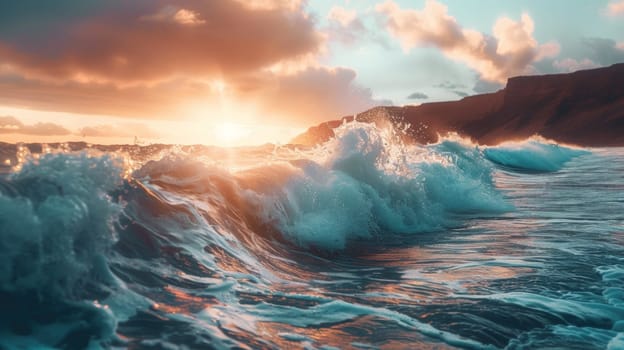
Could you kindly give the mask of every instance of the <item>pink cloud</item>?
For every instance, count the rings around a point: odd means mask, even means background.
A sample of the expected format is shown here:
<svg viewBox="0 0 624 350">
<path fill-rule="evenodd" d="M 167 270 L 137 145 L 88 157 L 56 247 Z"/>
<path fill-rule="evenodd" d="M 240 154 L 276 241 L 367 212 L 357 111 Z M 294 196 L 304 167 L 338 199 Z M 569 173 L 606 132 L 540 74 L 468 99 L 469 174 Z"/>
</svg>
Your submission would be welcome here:
<svg viewBox="0 0 624 350">
<path fill-rule="evenodd" d="M 393 0 L 389 0 L 376 6 L 377 12 L 381 13 L 385 21 L 386 27 L 392 36 L 398 39 L 405 50 L 421 46 L 431 46 L 439 48 L 447 57 L 464 63 L 478 72 L 483 80 L 502 83 L 511 76 L 529 73 L 533 71 L 532 63 L 547 57 L 555 57 L 559 52 L 559 45 L 555 43 L 539 44 L 533 36 L 534 22 L 528 14 L 523 14 L 518 21 L 505 17 L 500 18 L 494 23 L 492 36 L 474 30 L 461 27 L 455 18 L 448 14 L 448 7 L 434 0 L 428 0 L 422 10 L 401 9 Z"/>
<path fill-rule="evenodd" d="M 607 15 L 612 16 L 617 16 L 624 15 L 624 0 L 620 0 L 618 1 L 614 1 L 609 3 L 606 10 Z"/>
<path fill-rule="evenodd" d="M 357 11 L 353 10 L 350 10 L 340 6 L 335 6 L 330 9 L 327 17 L 329 24 L 327 30 L 330 40 L 336 40 L 344 44 L 351 45 L 368 34 L 365 26 L 358 16 Z"/>
<path fill-rule="evenodd" d="M 328 16 L 329 21 L 335 21 L 344 27 L 348 26 L 359 19 L 357 17 L 357 12 L 354 10 L 349 10 L 343 7 L 339 6 L 335 6 L 330 9 Z"/>
</svg>

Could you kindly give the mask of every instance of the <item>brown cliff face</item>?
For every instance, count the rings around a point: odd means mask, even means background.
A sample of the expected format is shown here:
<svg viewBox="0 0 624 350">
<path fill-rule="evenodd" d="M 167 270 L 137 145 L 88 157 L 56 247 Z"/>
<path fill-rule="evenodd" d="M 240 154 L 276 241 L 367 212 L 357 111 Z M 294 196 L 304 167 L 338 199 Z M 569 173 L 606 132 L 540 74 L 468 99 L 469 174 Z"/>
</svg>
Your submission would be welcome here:
<svg viewBox="0 0 624 350">
<path fill-rule="evenodd" d="M 561 142 L 587 146 L 624 146 L 624 64 L 617 64 L 609 67 L 582 71 L 566 74 L 520 77 L 509 79 L 506 88 L 494 93 L 471 96 L 458 101 L 427 103 L 417 106 L 393 107 L 377 107 L 357 115 L 357 121 L 381 123 L 410 123 L 406 132 L 410 139 L 422 143 L 436 142 L 439 134 L 443 135 L 449 132 L 456 132 L 481 144 L 493 144 L 512 139 L 523 139 L 536 134 Z M 333 136 L 333 129 L 344 121 L 352 121 L 352 116 L 338 120 L 324 123 L 312 128 L 295 138 L 292 143 L 310 145 L 325 141 Z"/>
</svg>

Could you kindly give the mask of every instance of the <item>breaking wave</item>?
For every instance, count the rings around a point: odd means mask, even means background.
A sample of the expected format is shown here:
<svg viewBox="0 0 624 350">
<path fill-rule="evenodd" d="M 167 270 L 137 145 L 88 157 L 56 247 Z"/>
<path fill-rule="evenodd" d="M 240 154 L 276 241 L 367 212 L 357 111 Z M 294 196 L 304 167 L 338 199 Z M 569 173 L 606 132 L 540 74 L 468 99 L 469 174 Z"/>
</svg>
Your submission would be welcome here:
<svg viewBox="0 0 624 350">
<path fill-rule="evenodd" d="M 515 169 L 539 172 L 554 172 L 559 170 L 568 162 L 574 158 L 590 153 L 587 150 L 580 149 L 562 146 L 550 141 L 539 139 L 531 139 L 521 142 L 509 142 L 493 147 L 488 147 L 484 148 L 484 154 L 486 158 L 495 163 Z"/>
</svg>

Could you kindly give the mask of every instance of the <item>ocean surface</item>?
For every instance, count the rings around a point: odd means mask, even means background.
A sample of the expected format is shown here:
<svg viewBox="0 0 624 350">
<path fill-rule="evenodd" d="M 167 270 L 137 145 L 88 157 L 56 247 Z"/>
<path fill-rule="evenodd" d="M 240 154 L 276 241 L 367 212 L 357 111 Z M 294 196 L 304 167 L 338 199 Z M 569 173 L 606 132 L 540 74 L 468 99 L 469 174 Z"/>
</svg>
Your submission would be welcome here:
<svg viewBox="0 0 624 350">
<path fill-rule="evenodd" d="M 452 135 L 433 145 L 406 145 L 400 141 L 400 133 L 355 122 L 339 127 L 336 138 L 315 148 L 270 145 L 236 149 L 196 146 L 7 145 L 0 149 L 0 349 L 353 349 L 624 349 L 624 148 L 580 149 L 537 138 L 491 147 L 477 146 Z"/>
</svg>

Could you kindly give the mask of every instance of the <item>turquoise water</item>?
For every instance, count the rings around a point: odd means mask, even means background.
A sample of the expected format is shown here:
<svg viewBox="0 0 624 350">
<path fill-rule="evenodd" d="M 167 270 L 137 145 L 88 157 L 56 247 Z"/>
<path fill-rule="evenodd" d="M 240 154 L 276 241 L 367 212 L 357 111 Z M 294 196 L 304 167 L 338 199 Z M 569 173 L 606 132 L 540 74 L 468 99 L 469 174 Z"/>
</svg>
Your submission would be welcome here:
<svg viewBox="0 0 624 350">
<path fill-rule="evenodd" d="M 353 122 L 338 129 L 336 139 L 313 149 L 269 146 L 245 149 L 224 149 L 201 147 L 74 147 L 3 150 L 10 158 L 0 181 L 0 348 L 261 349 L 546 349 L 624 349 L 624 149 L 576 149 L 537 138 L 495 147 L 478 147 L 454 136 L 430 146 L 403 145 L 392 132 Z"/>
</svg>

